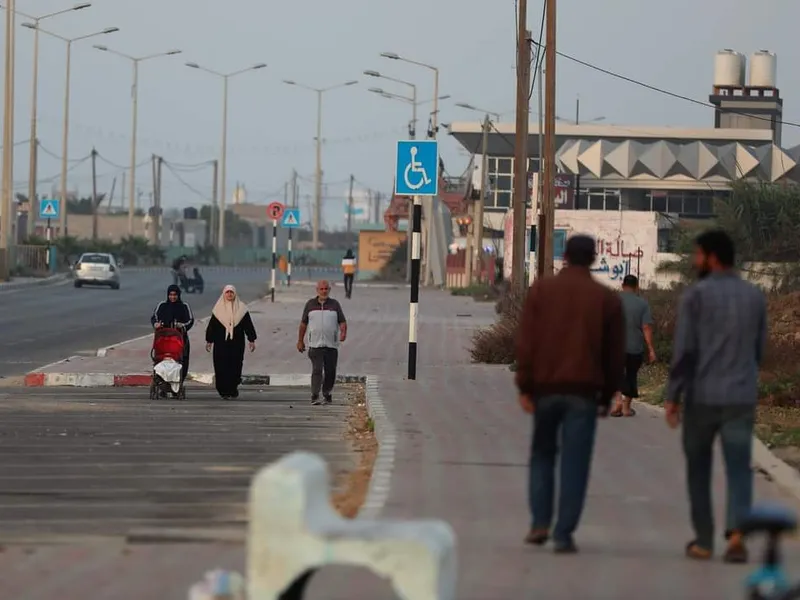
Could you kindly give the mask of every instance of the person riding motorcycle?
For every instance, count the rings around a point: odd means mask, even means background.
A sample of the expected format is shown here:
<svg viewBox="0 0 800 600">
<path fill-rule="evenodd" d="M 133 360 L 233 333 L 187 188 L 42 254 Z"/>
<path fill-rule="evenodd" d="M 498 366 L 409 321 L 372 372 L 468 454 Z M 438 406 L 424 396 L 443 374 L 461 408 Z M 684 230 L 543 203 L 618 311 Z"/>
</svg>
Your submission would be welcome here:
<svg viewBox="0 0 800 600">
<path fill-rule="evenodd" d="M 188 258 L 186 255 L 182 255 L 174 260 L 172 264 L 173 284 L 178 285 L 181 279 L 185 277 L 185 273 L 184 268 Z"/>
</svg>

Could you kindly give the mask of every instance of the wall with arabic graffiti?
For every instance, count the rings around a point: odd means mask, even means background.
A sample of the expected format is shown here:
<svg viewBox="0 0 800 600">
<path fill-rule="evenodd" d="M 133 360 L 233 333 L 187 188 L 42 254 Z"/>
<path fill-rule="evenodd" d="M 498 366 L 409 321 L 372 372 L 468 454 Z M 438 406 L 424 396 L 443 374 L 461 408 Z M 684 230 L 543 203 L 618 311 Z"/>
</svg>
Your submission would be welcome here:
<svg viewBox="0 0 800 600">
<path fill-rule="evenodd" d="M 597 240 L 597 259 L 592 271 L 599 281 L 615 287 L 619 286 L 625 275 L 630 274 L 639 276 L 642 287 L 656 282 L 656 267 L 659 261 L 657 241 L 658 237 L 657 214 L 652 212 L 624 211 L 556 210 L 554 246 L 555 270 L 563 266 L 562 256 L 566 238 L 576 234 L 588 234 Z M 504 274 L 510 278 L 511 264 L 511 238 L 513 227 L 513 217 L 510 210 L 505 221 L 505 235 Z M 526 229 L 530 229 L 530 210 Z"/>
</svg>

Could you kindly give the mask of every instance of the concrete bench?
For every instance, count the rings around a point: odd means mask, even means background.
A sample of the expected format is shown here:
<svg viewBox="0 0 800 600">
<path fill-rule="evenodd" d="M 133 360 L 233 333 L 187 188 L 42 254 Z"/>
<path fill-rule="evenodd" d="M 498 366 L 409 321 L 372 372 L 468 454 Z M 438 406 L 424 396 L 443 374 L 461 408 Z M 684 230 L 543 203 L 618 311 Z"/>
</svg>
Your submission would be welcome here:
<svg viewBox="0 0 800 600">
<path fill-rule="evenodd" d="M 261 470 L 256 476 L 251 487 L 247 563 L 247 600 L 300 600 L 314 571 L 328 565 L 360 566 L 388 580 L 401 600 L 455 600 L 457 569 L 455 533 L 447 523 L 439 521 L 346 520 L 331 507 L 328 469 L 324 460 L 314 454 L 295 451 Z"/>
</svg>

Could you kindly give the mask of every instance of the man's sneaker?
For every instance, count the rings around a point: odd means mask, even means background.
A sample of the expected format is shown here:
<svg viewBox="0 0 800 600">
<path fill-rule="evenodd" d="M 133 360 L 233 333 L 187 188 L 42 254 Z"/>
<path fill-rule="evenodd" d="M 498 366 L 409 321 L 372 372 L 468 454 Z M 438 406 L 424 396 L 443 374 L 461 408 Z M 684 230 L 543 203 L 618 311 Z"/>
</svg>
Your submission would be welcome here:
<svg viewBox="0 0 800 600">
<path fill-rule="evenodd" d="M 319 398 L 319 396 L 317 395 L 313 395 L 311 399 L 311 404 L 314 405 L 322 405 L 323 403 Z"/>
<path fill-rule="evenodd" d="M 328 394 L 323 396 L 324 400 L 324 404 L 332 404 L 332 395 L 330 394 Z"/>
</svg>

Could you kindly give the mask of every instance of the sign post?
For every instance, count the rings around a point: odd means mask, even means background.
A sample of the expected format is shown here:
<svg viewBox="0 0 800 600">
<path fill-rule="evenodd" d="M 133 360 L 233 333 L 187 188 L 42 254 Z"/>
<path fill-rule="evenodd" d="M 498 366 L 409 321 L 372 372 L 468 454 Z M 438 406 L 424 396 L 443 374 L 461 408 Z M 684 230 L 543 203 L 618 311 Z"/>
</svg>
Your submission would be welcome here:
<svg viewBox="0 0 800 600">
<path fill-rule="evenodd" d="M 416 380 L 418 348 L 418 314 L 421 261 L 421 240 L 422 196 L 432 197 L 438 195 L 439 165 L 438 144 L 437 140 L 413 141 L 397 141 L 397 149 L 395 183 L 395 195 L 413 196 L 413 211 L 411 215 L 411 283 L 409 313 L 408 370 L 407 375 L 408 380 Z"/>
<path fill-rule="evenodd" d="M 277 259 L 277 231 L 278 223 L 284 213 L 285 207 L 281 202 L 273 202 L 267 207 L 267 211 L 272 220 L 272 257 L 271 280 L 271 300 L 274 304 L 275 298 L 276 277 Z"/>
<path fill-rule="evenodd" d="M 288 230 L 287 249 L 287 287 L 291 287 L 292 254 L 293 230 L 300 227 L 300 209 L 296 207 L 287 207 L 284 211 L 281 226 Z"/>
<path fill-rule="evenodd" d="M 39 220 L 46 220 L 46 248 L 48 265 L 51 270 L 55 268 L 53 257 L 53 250 L 51 246 L 52 236 L 51 219 L 60 219 L 60 199 L 42 199 L 39 203 Z"/>
</svg>

